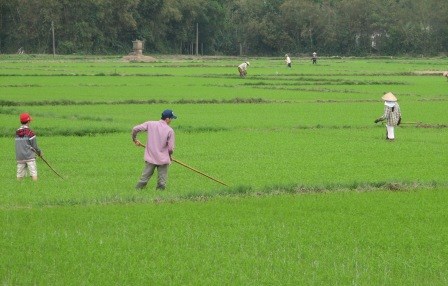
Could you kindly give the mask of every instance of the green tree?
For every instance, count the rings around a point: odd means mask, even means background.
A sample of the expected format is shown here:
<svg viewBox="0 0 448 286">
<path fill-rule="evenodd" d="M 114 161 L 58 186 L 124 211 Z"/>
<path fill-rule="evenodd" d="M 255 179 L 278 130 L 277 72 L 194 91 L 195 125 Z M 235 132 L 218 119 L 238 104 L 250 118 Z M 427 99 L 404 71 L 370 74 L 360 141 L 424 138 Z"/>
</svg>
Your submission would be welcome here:
<svg viewBox="0 0 448 286">
<path fill-rule="evenodd" d="M 365 55 L 373 53 L 389 55 L 410 54 L 429 54 L 446 53 L 448 49 L 448 1 L 432 0 L 422 1 L 412 0 L 207 0 L 26 0 L 0 0 L 0 51 L 11 53 L 22 47 L 29 53 L 52 53 L 51 23 L 54 22 L 57 49 L 57 53 L 128 53 L 132 48 L 131 40 L 144 39 L 146 52 L 169 53 L 189 53 L 196 36 L 196 24 L 199 24 L 199 41 L 206 54 L 221 54 L 238 55 L 241 47 L 243 53 L 249 55 L 277 55 L 285 53 L 310 53 L 317 50 L 320 54 Z"/>
</svg>

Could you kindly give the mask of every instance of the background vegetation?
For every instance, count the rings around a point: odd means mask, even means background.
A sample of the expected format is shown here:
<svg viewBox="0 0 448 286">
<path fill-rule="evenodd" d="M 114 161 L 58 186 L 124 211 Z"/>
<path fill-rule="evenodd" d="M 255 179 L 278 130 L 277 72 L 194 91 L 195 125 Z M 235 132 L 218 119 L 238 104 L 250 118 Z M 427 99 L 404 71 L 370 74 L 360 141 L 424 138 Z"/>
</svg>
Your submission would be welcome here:
<svg viewBox="0 0 448 286">
<path fill-rule="evenodd" d="M 363 55 L 375 53 L 385 55 L 415 54 L 413 55 L 435 55 L 448 52 L 448 2 L 439 0 L 399 0 L 393 1 L 371 0 L 193 0 L 186 1 L 180 0 L 81 0 L 77 1 L 63 0 L 2 0 L 0 4 L 0 53 L 14 53 L 22 46 L 27 53 L 52 53 L 51 23 L 54 22 L 57 54 L 121 54 L 131 52 L 132 41 L 138 39 L 145 41 L 145 53 L 164 53 L 187 54 L 192 53 L 196 35 L 196 24 L 199 24 L 199 53 L 207 55 L 237 55 L 241 54 L 249 55 L 310 54 L 315 50 L 321 55 Z"/>
</svg>

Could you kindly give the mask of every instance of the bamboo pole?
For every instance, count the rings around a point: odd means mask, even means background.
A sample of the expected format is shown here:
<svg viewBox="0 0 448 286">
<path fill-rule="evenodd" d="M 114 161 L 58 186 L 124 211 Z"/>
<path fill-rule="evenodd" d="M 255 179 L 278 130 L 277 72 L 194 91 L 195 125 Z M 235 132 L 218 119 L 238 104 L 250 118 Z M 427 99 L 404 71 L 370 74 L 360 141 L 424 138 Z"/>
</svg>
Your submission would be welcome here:
<svg viewBox="0 0 448 286">
<path fill-rule="evenodd" d="M 171 160 L 177 163 L 182 166 L 187 168 L 193 171 L 210 179 L 223 185 L 228 187 L 228 185 L 221 181 L 206 174 L 184 163 L 176 159 L 172 158 L 171 159 Z M 145 145 L 141 143 L 138 146 L 145 148 Z"/>
</svg>

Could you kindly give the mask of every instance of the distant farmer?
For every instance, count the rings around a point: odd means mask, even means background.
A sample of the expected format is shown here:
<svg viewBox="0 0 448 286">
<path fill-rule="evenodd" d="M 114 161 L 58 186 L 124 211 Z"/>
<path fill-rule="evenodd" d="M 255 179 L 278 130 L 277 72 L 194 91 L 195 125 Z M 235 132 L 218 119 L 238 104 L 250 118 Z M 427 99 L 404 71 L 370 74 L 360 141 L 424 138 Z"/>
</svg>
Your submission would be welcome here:
<svg viewBox="0 0 448 286">
<path fill-rule="evenodd" d="M 145 163 L 146 165 L 143 171 L 140 179 L 135 187 L 137 189 L 143 189 L 147 184 L 156 169 L 157 169 L 158 175 L 157 185 L 156 189 L 160 190 L 164 190 L 167 182 L 168 168 L 171 162 L 171 156 L 174 150 L 175 142 L 175 134 L 172 128 L 169 126 L 172 120 L 178 118 L 170 109 L 164 110 L 159 121 L 148 121 L 134 127 L 132 131 L 132 139 L 136 146 L 144 146 L 136 137 L 138 132 L 147 131 L 147 139 L 144 156 Z"/>
<path fill-rule="evenodd" d="M 247 67 L 251 65 L 250 64 L 248 61 L 246 61 L 244 62 L 238 66 L 238 72 L 239 70 L 240 77 L 244 77 L 243 78 L 247 75 Z"/>
<path fill-rule="evenodd" d="M 15 139 L 15 149 L 17 165 L 17 179 L 21 180 L 29 174 L 34 182 L 38 179 L 37 173 L 37 169 L 35 157 L 36 153 L 40 155 L 42 154 L 41 150 L 38 148 L 36 136 L 33 131 L 29 127 L 30 123 L 32 119 L 28 113 L 21 113 L 20 116 L 21 127 L 16 130 Z"/>
<path fill-rule="evenodd" d="M 287 65 L 287 67 L 291 68 L 291 60 L 288 54 L 285 54 L 285 61 Z"/>
<path fill-rule="evenodd" d="M 313 52 L 312 57 L 312 63 L 315 64 L 317 63 L 317 53 L 315 52 Z"/>
<path fill-rule="evenodd" d="M 394 131 L 394 127 L 401 124 L 401 113 L 400 108 L 397 102 L 397 98 L 390 92 L 387 92 L 382 98 L 384 101 L 385 108 L 384 109 L 384 114 L 379 118 L 375 120 L 375 123 L 386 120 L 386 130 L 387 128 L 386 139 L 389 140 L 395 140 Z"/>
</svg>

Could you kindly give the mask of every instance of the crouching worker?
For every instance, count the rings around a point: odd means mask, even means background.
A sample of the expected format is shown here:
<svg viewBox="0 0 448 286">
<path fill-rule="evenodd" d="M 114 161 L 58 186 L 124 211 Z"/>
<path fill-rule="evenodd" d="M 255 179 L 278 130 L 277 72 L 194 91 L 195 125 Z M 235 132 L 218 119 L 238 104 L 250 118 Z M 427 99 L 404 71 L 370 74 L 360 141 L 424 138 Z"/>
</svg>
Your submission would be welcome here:
<svg viewBox="0 0 448 286">
<path fill-rule="evenodd" d="M 143 131 L 147 132 L 147 140 L 144 155 L 145 164 L 146 164 L 139 181 L 135 187 L 137 189 L 143 189 L 147 184 L 156 169 L 157 169 L 158 175 L 157 185 L 156 189 L 160 190 L 164 190 L 167 182 L 168 168 L 171 162 L 171 156 L 174 150 L 175 142 L 175 135 L 173 129 L 169 126 L 173 119 L 177 119 L 172 110 L 166 109 L 168 110 L 164 110 L 159 121 L 148 121 L 134 127 L 132 131 L 132 139 L 136 146 L 144 146 L 140 141 L 136 139 L 138 133 Z"/>
<path fill-rule="evenodd" d="M 385 94 L 382 98 L 384 101 L 384 114 L 379 118 L 375 120 L 375 123 L 386 120 L 386 130 L 387 128 L 386 136 L 386 140 L 395 140 L 394 131 L 394 127 L 401 124 L 401 113 L 400 108 L 398 104 L 397 99 L 391 92 Z"/>
<path fill-rule="evenodd" d="M 238 70 L 240 75 L 240 77 L 245 77 L 247 74 L 247 67 L 251 65 L 250 64 L 247 60 L 246 62 L 244 62 L 238 66 Z"/>
<path fill-rule="evenodd" d="M 36 136 L 33 131 L 29 127 L 30 123 L 32 119 L 28 113 L 21 113 L 20 116 L 21 127 L 16 130 L 15 139 L 15 149 L 17 165 L 17 179 L 21 180 L 29 174 L 34 182 L 38 180 L 37 172 L 36 160 L 35 158 L 36 154 L 41 155 L 42 153 L 40 149 L 38 148 Z"/>
</svg>

